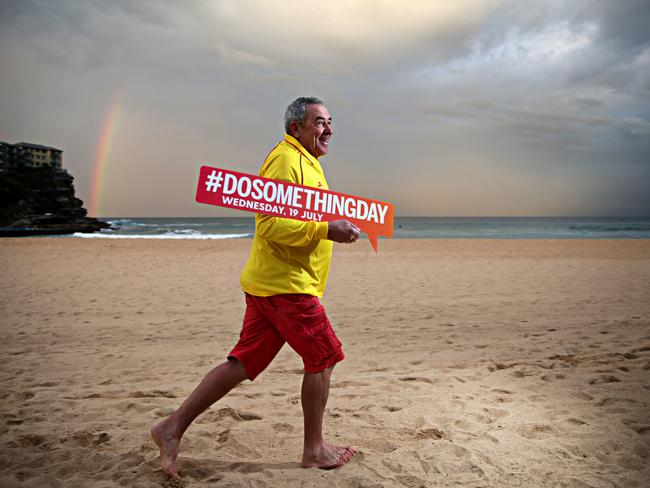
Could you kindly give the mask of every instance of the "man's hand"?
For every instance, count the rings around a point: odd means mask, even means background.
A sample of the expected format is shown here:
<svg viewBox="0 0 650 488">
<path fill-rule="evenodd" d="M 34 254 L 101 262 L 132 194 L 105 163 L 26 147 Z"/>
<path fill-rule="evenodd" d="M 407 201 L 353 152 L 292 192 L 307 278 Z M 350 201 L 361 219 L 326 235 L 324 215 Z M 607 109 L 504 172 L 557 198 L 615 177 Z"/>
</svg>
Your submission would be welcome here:
<svg viewBox="0 0 650 488">
<path fill-rule="evenodd" d="M 337 221 L 330 221 L 328 224 L 328 233 L 327 238 L 335 242 L 342 243 L 352 243 L 358 240 L 359 236 L 360 230 L 357 226 L 346 220 L 339 220 Z"/>
</svg>

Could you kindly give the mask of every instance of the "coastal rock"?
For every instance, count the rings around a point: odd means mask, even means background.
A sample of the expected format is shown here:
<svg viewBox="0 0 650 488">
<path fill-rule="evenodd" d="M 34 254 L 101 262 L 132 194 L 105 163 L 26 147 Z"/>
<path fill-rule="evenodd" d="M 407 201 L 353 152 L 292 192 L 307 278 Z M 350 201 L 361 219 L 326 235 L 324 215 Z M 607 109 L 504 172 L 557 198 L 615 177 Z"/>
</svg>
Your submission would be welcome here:
<svg viewBox="0 0 650 488">
<path fill-rule="evenodd" d="M 0 236 L 5 237 L 37 235 L 69 234 L 79 232 L 94 232 L 111 227 L 108 223 L 87 216 L 82 200 L 76 197 L 73 182 L 74 178 L 66 171 L 62 169 L 45 167 L 41 168 L 19 168 L 0 173 Z"/>
</svg>

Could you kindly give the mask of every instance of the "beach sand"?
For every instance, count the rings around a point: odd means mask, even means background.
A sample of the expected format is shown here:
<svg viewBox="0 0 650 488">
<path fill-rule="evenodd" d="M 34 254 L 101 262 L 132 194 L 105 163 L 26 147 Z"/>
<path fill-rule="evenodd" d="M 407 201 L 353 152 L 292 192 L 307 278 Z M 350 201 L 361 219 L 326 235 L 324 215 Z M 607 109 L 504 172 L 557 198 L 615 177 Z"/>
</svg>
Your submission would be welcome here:
<svg viewBox="0 0 650 488">
<path fill-rule="evenodd" d="M 0 239 L 1 403 L 0 486 L 148 487 L 152 486 L 279 487 L 650 487 L 650 241 L 383 240 L 376 256 L 366 240 L 350 246 L 337 244 L 327 292 L 323 301 L 348 357 L 335 368 L 326 417 L 326 435 L 333 441 L 358 447 L 361 452 L 345 467 L 332 471 L 301 468 L 302 420 L 300 404 L 301 360 L 286 346 L 256 382 L 246 382 L 202 415 L 185 435 L 179 460 L 182 483 L 171 483 L 159 469 L 158 453 L 148 433 L 150 425 L 173 411 L 213 365 L 221 362 L 238 337 L 244 306 L 238 280 L 251 240 L 195 241 L 44 239 Z"/>
</svg>

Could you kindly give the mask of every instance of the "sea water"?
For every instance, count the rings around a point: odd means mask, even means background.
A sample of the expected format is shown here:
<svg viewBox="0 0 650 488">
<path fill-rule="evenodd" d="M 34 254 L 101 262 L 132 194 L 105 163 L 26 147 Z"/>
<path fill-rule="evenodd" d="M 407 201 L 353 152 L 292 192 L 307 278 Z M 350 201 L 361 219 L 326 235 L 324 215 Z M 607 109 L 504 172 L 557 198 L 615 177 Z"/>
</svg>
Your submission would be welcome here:
<svg viewBox="0 0 650 488">
<path fill-rule="evenodd" d="M 469 239 L 650 239 L 650 217 L 396 217 L 394 223 L 394 238 L 422 239 L 454 239 L 458 238 Z M 251 238 L 254 233 L 254 216 L 232 218 L 225 217 L 217 218 L 103 218 L 115 228 L 91 234 L 74 234 L 73 237 L 96 238 L 188 239 Z"/>
</svg>

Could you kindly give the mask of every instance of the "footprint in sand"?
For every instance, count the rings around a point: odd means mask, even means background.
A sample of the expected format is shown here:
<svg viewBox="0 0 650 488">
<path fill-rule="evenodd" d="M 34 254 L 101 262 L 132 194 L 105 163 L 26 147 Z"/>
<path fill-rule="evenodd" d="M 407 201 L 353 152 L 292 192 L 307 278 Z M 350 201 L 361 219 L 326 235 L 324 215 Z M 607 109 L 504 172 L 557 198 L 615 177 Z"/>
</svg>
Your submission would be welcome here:
<svg viewBox="0 0 650 488">
<path fill-rule="evenodd" d="M 556 373 L 554 374 L 544 374 L 539 378 L 543 381 L 548 382 L 556 380 L 561 380 L 566 378 L 566 375 L 565 375 L 561 373 Z"/>
<path fill-rule="evenodd" d="M 390 368 L 388 367 L 377 367 L 370 369 L 367 371 L 372 372 L 385 372 L 390 370 Z M 412 362 L 411 364 L 413 364 Z"/>
<path fill-rule="evenodd" d="M 529 376 L 533 376 L 537 374 L 537 372 L 530 369 L 531 368 L 525 368 L 525 367 L 515 371 L 512 373 L 515 378 L 524 378 Z"/>
<path fill-rule="evenodd" d="M 264 395 L 262 394 L 264 393 L 258 392 L 254 393 L 248 393 L 243 395 L 245 398 L 252 399 L 258 398 Z"/>
<path fill-rule="evenodd" d="M 410 488 L 422 488 L 427 486 L 427 481 L 412 475 L 408 475 L 406 476 L 401 476 L 397 477 L 397 479 L 401 485 Z"/>
<path fill-rule="evenodd" d="M 185 478 L 192 478 L 199 481 L 204 481 L 210 477 L 218 476 L 218 467 L 213 467 L 211 468 L 201 461 L 190 458 L 184 458 L 182 466 L 182 473 Z M 179 480 L 174 480 L 181 483 L 175 484 L 163 484 L 163 486 L 171 488 L 183 488 L 190 485 L 182 482 L 183 479 Z M 173 479 L 168 481 L 174 481 Z"/>
<path fill-rule="evenodd" d="M 36 395 L 31 391 L 23 391 L 25 392 L 21 392 L 18 396 L 22 401 L 25 401 L 30 399 L 34 397 Z"/>
<path fill-rule="evenodd" d="M 256 414 L 247 412 L 239 411 L 229 407 L 218 409 L 214 416 L 214 420 L 218 420 L 227 417 L 229 417 L 237 421 L 244 421 L 259 420 L 263 418 Z"/>
<path fill-rule="evenodd" d="M 495 393 L 497 393 L 496 400 L 497 402 L 501 403 L 505 403 L 513 401 L 512 395 L 514 394 L 511 391 L 503 389 L 497 389 L 499 388 L 491 390 Z"/>
<path fill-rule="evenodd" d="M 339 381 L 337 382 L 333 382 L 330 387 L 331 388 L 336 388 L 357 387 L 362 387 L 371 386 L 370 383 L 363 382 L 347 381 Z"/>
<path fill-rule="evenodd" d="M 21 482 L 26 481 L 34 477 L 35 475 L 30 472 L 25 471 L 21 470 L 19 470 L 14 473 L 15 478 L 19 481 Z"/>
<path fill-rule="evenodd" d="M 577 418 L 569 418 L 565 420 L 567 421 L 567 422 L 574 425 L 586 425 L 587 423 L 587 422 L 581 419 Z"/>
<path fill-rule="evenodd" d="M 166 407 L 168 408 L 162 408 L 156 411 L 155 412 L 156 417 L 161 418 L 167 417 L 173 413 L 174 409 L 170 407 Z"/>
<path fill-rule="evenodd" d="M 488 440 L 489 441 L 495 444 L 499 444 L 499 440 L 493 436 L 490 435 L 485 432 L 483 432 L 479 437 L 479 438 Z"/>
<path fill-rule="evenodd" d="M 573 395 L 572 396 L 579 399 L 587 401 L 590 401 L 594 399 L 594 397 L 584 392 L 581 392 L 580 391 L 573 393 Z"/>
<path fill-rule="evenodd" d="M 403 471 L 403 467 L 401 463 L 396 462 L 388 458 L 386 458 L 382 460 L 382 464 L 385 466 L 394 473 L 400 473 Z"/>
<path fill-rule="evenodd" d="M 523 437 L 529 439 L 533 439 L 537 438 L 544 437 L 552 432 L 552 427 L 547 424 L 528 424 L 530 425 L 525 425 L 517 429 L 518 433 Z"/>
<path fill-rule="evenodd" d="M 399 378 L 400 381 L 409 382 L 422 382 L 432 384 L 434 383 L 434 381 L 430 379 L 422 377 L 416 377 L 409 376 L 405 377 Z"/>
<path fill-rule="evenodd" d="M 622 422 L 625 426 L 632 430 L 641 435 L 646 435 L 650 434 L 650 425 L 644 424 L 639 424 L 637 420 L 631 419 L 623 419 Z"/>
<path fill-rule="evenodd" d="M 102 432 L 96 433 L 82 430 L 65 437 L 60 440 L 61 443 L 72 443 L 84 447 L 96 447 L 109 441 L 111 437 L 107 432 Z"/>
<path fill-rule="evenodd" d="M 636 400 L 622 397 L 605 397 L 595 405 L 600 407 L 609 406 L 616 404 L 630 404 L 637 403 Z"/>
<path fill-rule="evenodd" d="M 442 439 L 445 435 L 443 431 L 436 428 L 425 429 L 421 430 L 416 433 L 416 439 L 432 439 L 437 440 Z"/>
<path fill-rule="evenodd" d="M 494 388 L 496 389 L 492 389 L 493 392 L 502 394 L 507 395 L 511 395 L 512 393 L 512 391 L 504 389 Z"/>
<path fill-rule="evenodd" d="M 231 432 L 230 429 L 227 429 L 219 433 L 217 439 L 219 443 L 223 443 L 227 441 L 230 437 Z"/>
<path fill-rule="evenodd" d="M 273 429 L 277 432 L 286 433 L 291 433 L 295 431 L 295 428 L 291 425 L 287 423 L 281 422 L 283 423 L 276 423 L 272 425 Z"/>
<path fill-rule="evenodd" d="M 154 398 L 158 397 L 171 398 L 178 398 L 172 393 L 167 391 L 161 390 L 153 390 L 152 392 L 148 392 L 136 391 L 130 394 L 130 397 L 135 398 Z"/>
<path fill-rule="evenodd" d="M 496 422 L 500 419 L 509 415 L 508 411 L 496 408 L 489 408 L 485 407 L 481 409 L 484 413 L 482 414 L 470 414 L 473 416 L 479 421 L 486 424 L 492 424 Z"/>
<path fill-rule="evenodd" d="M 17 437 L 14 441 L 10 441 L 9 444 L 13 447 L 37 447 L 48 448 L 49 444 L 44 436 L 36 434 L 28 434 Z"/>
<path fill-rule="evenodd" d="M 613 375 L 600 375 L 597 377 L 593 378 L 587 382 L 592 385 L 597 385 L 618 382 L 622 381 L 617 377 Z"/>
</svg>

